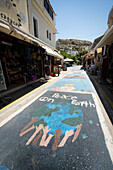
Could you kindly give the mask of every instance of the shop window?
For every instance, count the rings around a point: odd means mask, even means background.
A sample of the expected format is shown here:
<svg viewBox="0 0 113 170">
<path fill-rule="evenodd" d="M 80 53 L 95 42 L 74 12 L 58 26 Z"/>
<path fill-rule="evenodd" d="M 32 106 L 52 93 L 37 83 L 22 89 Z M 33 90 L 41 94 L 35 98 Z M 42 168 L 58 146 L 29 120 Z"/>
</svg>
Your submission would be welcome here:
<svg viewBox="0 0 113 170">
<path fill-rule="evenodd" d="M 53 12 L 51 8 L 51 7 L 47 1 L 48 0 L 44 0 L 44 6 L 47 11 L 52 19 L 53 21 Z"/>
<path fill-rule="evenodd" d="M 51 40 L 51 33 L 49 33 L 49 40 Z"/>
<path fill-rule="evenodd" d="M 53 20 L 53 13 L 49 5 L 49 14 Z"/>
<path fill-rule="evenodd" d="M 51 33 L 49 33 L 48 29 L 47 31 L 47 37 L 51 42 Z"/>
<path fill-rule="evenodd" d="M 49 5 L 47 1 L 48 0 L 44 0 L 44 6 L 48 12 L 49 14 Z"/>
<path fill-rule="evenodd" d="M 38 38 L 38 21 L 34 16 L 33 19 L 33 24 L 34 32 L 34 36 Z"/>
<path fill-rule="evenodd" d="M 47 38 L 49 38 L 49 31 L 47 29 Z"/>
</svg>

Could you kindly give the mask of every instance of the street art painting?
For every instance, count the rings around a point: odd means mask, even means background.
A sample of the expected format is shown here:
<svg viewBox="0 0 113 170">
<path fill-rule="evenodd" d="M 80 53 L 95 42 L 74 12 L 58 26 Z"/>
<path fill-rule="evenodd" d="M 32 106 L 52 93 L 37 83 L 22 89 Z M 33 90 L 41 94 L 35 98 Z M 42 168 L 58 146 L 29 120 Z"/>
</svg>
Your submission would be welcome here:
<svg viewBox="0 0 113 170">
<path fill-rule="evenodd" d="M 67 75 L 63 78 L 76 79 L 77 78 L 82 79 L 86 79 L 87 78 L 85 74 L 70 74 L 68 75 Z"/>
<path fill-rule="evenodd" d="M 0 170 L 9 170 L 7 169 L 1 165 L 0 166 Z"/>
<path fill-rule="evenodd" d="M 31 120 L 21 131 L 20 133 L 20 137 L 24 136 L 24 135 L 30 131 L 33 131 L 33 133 L 27 141 L 26 144 L 27 145 L 31 144 L 36 145 L 47 147 L 51 140 L 52 138 L 54 141 L 52 146 L 52 150 L 56 150 L 59 148 L 64 146 L 68 139 L 69 138 L 71 137 L 71 141 L 73 144 L 79 135 L 80 131 L 81 131 L 84 119 L 84 115 L 82 109 L 83 107 L 88 108 L 95 109 L 95 105 L 93 101 L 89 100 L 84 100 L 76 93 L 71 93 L 48 91 L 37 100 L 37 107 L 35 111 L 32 115 Z M 40 107 L 38 107 L 39 105 L 40 103 Z"/>
<path fill-rule="evenodd" d="M 64 170 L 76 169 L 85 170 L 94 169 L 98 170 L 102 169 L 109 170 L 113 169 L 112 155 L 112 140 L 107 123 L 105 120 L 101 108 L 95 93 L 87 92 L 87 90 L 93 90 L 93 86 L 89 86 L 90 82 L 86 85 L 84 81 L 90 81 L 88 79 L 86 74 L 83 74 L 83 70 L 79 71 L 77 67 L 73 67 L 68 74 L 63 75 L 64 77 L 53 86 L 54 90 L 47 90 L 48 86 L 43 88 L 43 94 L 39 88 L 36 94 L 36 98 L 34 98 L 32 94 L 30 103 L 27 95 L 25 101 L 27 105 L 24 108 L 22 103 L 17 102 L 19 109 L 15 108 L 14 114 L 12 114 L 13 118 L 0 128 L 0 169 L 19 170 L 46 169 L 55 170 L 66 169 Z M 9 107 L 8 111 L 14 109 Z M 50 82 L 50 85 L 56 82 Z M 73 77 L 70 76 L 77 76 L 77 78 Z M 62 88 L 64 90 L 58 90 Z M 104 126 L 105 130 L 102 130 Z M 38 94 L 39 90 L 41 92 Z M 86 76 L 84 79 L 83 76 Z M 82 92 L 80 91 L 85 90 Z"/>
<path fill-rule="evenodd" d="M 94 90 L 91 84 L 86 75 L 87 74 L 82 74 L 78 73 L 80 74 L 68 74 L 63 78 L 55 83 L 50 87 L 49 86 L 49 90 L 53 90 L 64 91 L 77 91 L 90 92 L 94 92 Z"/>
</svg>

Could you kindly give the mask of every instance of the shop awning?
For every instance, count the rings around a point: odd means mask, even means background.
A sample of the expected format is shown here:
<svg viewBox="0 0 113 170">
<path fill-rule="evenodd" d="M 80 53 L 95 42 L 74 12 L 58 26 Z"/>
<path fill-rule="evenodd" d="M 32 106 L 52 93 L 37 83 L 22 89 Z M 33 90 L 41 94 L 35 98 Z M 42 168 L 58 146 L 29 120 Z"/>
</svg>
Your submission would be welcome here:
<svg viewBox="0 0 113 170">
<path fill-rule="evenodd" d="M 93 50 L 95 47 L 97 45 L 104 35 L 103 35 L 99 37 L 94 40 L 90 48 L 90 50 Z"/>
<path fill-rule="evenodd" d="M 14 27 L 13 27 L 6 22 L 1 20 L 0 18 L 0 32 L 2 32 L 6 34 L 11 35 L 11 36 L 22 40 L 27 42 L 32 43 L 33 39 L 21 31 Z"/>
<path fill-rule="evenodd" d="M 66 62 L 71 62 L 75 60 L 67 58 L 63 60 Z"/>
<path fill-rule="evenodd" d="M 108 25 L 110 22 L 113 18 L 113 6 L 112 9 L 110 11 L 108 18 Z"/>
<path fill-rule="evenodd" d="M 63 59 L 63 55 L 62 57 L 58 52 L 54 51 L 55 50 L 46 46 L 42 46 L 42 49 L 43 47 L 46 51 L 48 55 L 60 58 L 61 59 Z"/>
<path fill-rule="evenodd" d="M 105 45 L 109 45 L 113 43 L 113 24 L 110 29 L 105 33 L 103 37 L 96 46 L 94 50 L 96 50 L 96 49 Z"/>
<path fill-rule="evenodd" d="M 39 39 L 28 33 L 17 27 L 13 25 L 14 26 L 8 25 L 10 24 L 5 21 L 1 19 L 0 20 L 0 31 L 5 33 L 14 37 L 30 43 L 33 44 L 35 43 L 36 45 L 41 47 L 45 49 L 48 55 L 49 55 L 60 58 L 61 59 L 63 59 L 63 56 L 58 53 L 57 50 L 47 44 Z"/>
</svg>

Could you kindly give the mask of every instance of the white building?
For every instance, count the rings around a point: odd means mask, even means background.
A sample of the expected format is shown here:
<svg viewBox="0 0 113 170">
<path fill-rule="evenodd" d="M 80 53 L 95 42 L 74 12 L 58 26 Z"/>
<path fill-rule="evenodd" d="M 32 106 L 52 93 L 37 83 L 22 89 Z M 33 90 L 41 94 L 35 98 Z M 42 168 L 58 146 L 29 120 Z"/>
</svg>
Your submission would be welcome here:
<svg viewBox="0 0 113 170">
<path fill-rule="evenodd" d="M 72 56 L 74 56 L 78 54 L 78 51 L 76 51 L 70 50 L 72 51 L 68 50 L 70 51 L 66 52 Z"/>
<path fill-rule="evenodd" d="M 56 15 L 49 1 L 47 0 L 28 0 L 28 10 L 29 26 L 29 33 L 33 35 L 41 40 L 54 48 L 55 48 L 56 44 L 56 33 L 57 31 L 55 27 L 55 17 Z"/>
<path fill-rule="evenodd" d="M 55 27 L 55 13 L 49 1 L 50 0 L 6 0 L 0 0 L 0 54 L 1 52 L 0 59 L 0 73 L 0 91 L 13 87 L 13 85 L 17 86 L 20 84 L 24 84 L 29 81 L 34 81 L 39 78 L 45 75 L 45 71 L 47 73 L 50 67 L 51 72 L 54 72 L 54 65 L 57 63 L 56 60 L 61 60 L 64 58 L 58 52 L 55 48 L 56 44 L 56 33 L 57 31 Z M 46 68 L 45 67 L 48 63 L 48 67 Z M 47 60 L 47 64 L 45 64 L 46 59 Z"/>
<path fill-rule="evenodd" d="M 71 51 L 71 56 L 76 56 L 78 53 L 78 51 Z"/>
</svg>

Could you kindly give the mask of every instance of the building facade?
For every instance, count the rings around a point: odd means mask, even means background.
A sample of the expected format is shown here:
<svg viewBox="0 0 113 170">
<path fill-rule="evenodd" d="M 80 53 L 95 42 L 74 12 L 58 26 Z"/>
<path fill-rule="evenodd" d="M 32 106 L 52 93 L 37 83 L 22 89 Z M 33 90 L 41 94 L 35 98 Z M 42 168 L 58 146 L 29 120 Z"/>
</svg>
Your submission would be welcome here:
<svg viewBox="0 0 113 170">
<path fill-rule="evenodd" d="M 0 19 L 1 19 L 9 23 L 11 24 L 9 25 L 14 25 L 21 28 L 24 31 L 28 33 L 29 33 L 28 24 L 29 20 L 28 22 L 28 17 L 27 2 L 26 0 L 23 1 L 19 0 L 9 1 L 11 0 L 4 1 L 6 0 L 0 0 Z"/>
<path fill-rule="evenodd" d="M 24 0 L 26 1 L 17 0 L 9 1 L 11 0 L 4 1 L 6 0 L 0 0 L 0 91 L 6 90 L 20 85 L 25 84 L 31 81 L 34 81 L 46 75 L 50 75 L 51 72 L 54 72 L 54 67 L 56 64 L 57 59 L 62 60 L 63 58 L 57 51 L 55 48 L 56 40 L 55 34 L 57 30 L 56 31 L 55 24 L 55 13 L 49 1 L 47 0 Z"/>
<path fill-rule="evenodd" d="M 54 48 L 55 48 L 56 44 L 56 33 L 57 31 L 55 27 L 55 17 L 56 15 L 49 1 L 47 0 L 28 0 L 28 8 L 29 24 L 29 33 L 33 35 Z"/>
<path fill-rule="evenodd" d="M 98 38 L 99 40 L 95 47 L 94 48 L 95 51 L 97 56 L 98 56 L 99 53 L 99 62 L 101 63 L 101 70 L 100 68 L 99 73 L 100 75 L 98 76 L 100 80 L 98 81 L 107 81 L 112 87 L 113 85 L 113 7 L 112 7 L 109 13 L 108 18 L 108 28 L 104 34 L 104 35 Z M 97 52 L 99 48 L 103 48 L 102 49 L 101 53 L 100 53 Z M 93 45 L 95 43 L 94 41 Z"/>
</svg>

